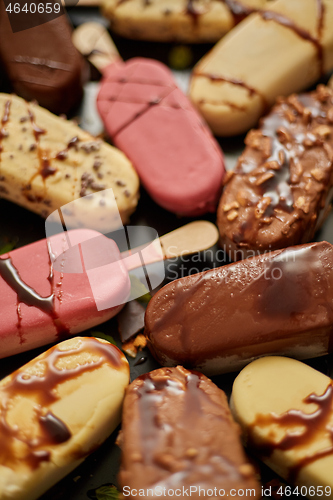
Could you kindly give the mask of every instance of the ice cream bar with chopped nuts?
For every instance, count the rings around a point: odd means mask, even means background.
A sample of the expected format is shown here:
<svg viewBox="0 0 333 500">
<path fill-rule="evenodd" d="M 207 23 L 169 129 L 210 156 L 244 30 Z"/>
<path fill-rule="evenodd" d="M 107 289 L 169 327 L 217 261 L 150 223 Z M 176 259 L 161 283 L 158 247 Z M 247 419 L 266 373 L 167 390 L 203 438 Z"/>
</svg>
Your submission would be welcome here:
<svg viewBox="0 0 333 500">
<path fill-rule="evenodd" d="M 23 11 L 24 3 L 19 9 L 13 5 L 1 2 L 0 7 L 0 62 L 10 81 L 15 92 L 22 97 L 28 100 L 36 99 L 40 105 L 57 114 L 66 113 L 79 104 L 83 94 L 82 86 L 86 70 L 84 60 L 71 41 L 72 31 L 65 14 L 53 19 L 51 14 L 46 12 L 46 7 L 54 13 L 62 9 L 60 3 L 53 2 L 43 7 L 36 5 L 36 10 L 33 14 L 33 7 L 30 7 L 30 13 Z M 18 28 L 14 33 L 8 17 L 12 16 L 13 23 Z M 31 19 L 34 26 L 30 26 L 27 18 Z M 25 7 L 29 7 L 29 2 Z"/>
<path fill-rule="evenodd" d="M 278 357 L 270 357 L 257 360 L 250 364 L 239 374 L 234 383 L 231 402 L 231 408 L 234 416 L 241 426 L 245 441 L 249 448 L 279 475 L 290 483 L 299 487 L 296 491 L 309 498 L 324 496 L 332 499 L 333 483 L 332 471 L 333 465 L 333 446 L 332 437 L 333 415 L 333 384 L 329 377 L 302 363 L 293 359 Z"/>
<path fill-rule="evenodd" d="M 244 0 L 240 2 L 236 0 L 164 0 L 156 2 L 137 0 L 128 0 L 124 1 L 114 0 L 102 0 L 102 7 L 104 15 L 111 20 L 111 26 L 113 31 L 126 37 L 154 41 L 161 41 L 193 43 L 211 43 L 216 42 L 237 23 L 255 10 L 264 6 L 267 0 Z"/>
<path fill-rule="evenodd" d="M 278 354 L 304 359 L 324 355 L 333 350 L 332 334 L 333 316 L 333 245 L 324 242 L 303 245 L 264 254 L 212 270 L 173 281 L 157 292 L 148 304 L 145 320 L 145 330 L 151 352 L 161 364 L 167 366 L 182 364 L 210 375 L 237 370 L 257 357 Z"/>
<path fill-rule="evenodd" d="M 239 430 L 232 418 L 225 393 L 203 375 L 197 372 L 191 372 L 179 366 L 175 368 L 161 368 L 138 378 L 127 388 L 123 411 L 121 445 L 122 451 L 122 461 L 119 479 L 125 496 L 132 498 L 136 496 L 130 492 L 152 490 L 156 492 L 172 489 L 177 492 L 190 491 L 193 498 L 209 498 L 209 491 L 225 489 L 225 493 L 236 490 L 251 490 L 252 499 L 259 498 L 259 488 L 254 476 L 254 469 L 247 461 L 239 437 Z M 236 493 L 235 498 L 241 498 Z"/>
<path fill-rule="evenodd" d="M 89 227 L 103 232 L 106 228 L 110 232 L 110 208 L 107 200 L 103 200 L 103 191 L 112 188 L 117 204 L 117 208 L 124 223 L 128 221 L 129 215 L 135 210 L 138 199 L 139 179 L 130 162 L 122 152 L 98 139 L 94 138 L 73 123 L 58 117 L 34 104 L 12 95 L 0 94 L 0 196 L 24 207 L 46 218 L 51 213 L 63 206 L 77 199 L 84 198 L 80 211 L 72 216 L 73 225 Z M 86 197 L 88 194 L 101 192 L 100 197 Z"/>
<path fill-rule="evenodd" d="M 233 261 L 262 252 L 312 241 L 315 233 L 320 227 L 329 211 L 333 192 L 333 90 L 321 85 L 313 92 L 279 99 L 269 115 L 262 119 L 259 129 L 250 131 L 245 139 L 246 147 L 239 159 L 234 172 L 230 172 L 218 209 L 218 224 L 220 232 L 220 243 Z"/>
<path fill-rule="evenodd" d="M 212 136 L 210 131 L 189 100 L 177 86 L 170 70 L 158 61 L 142 58 L 136 58 L 123 62 L 109 38 L 109 64 L 93 51 L 107 51 L 104 46 L 100 49 L 98 43 L 101 37 L 109 36 L 104 28 L 95 23 L 86 23 L 76 30 L 73 37 L 75 45 L 83 52 L 94 53 L 89 59 L 101 69 L 103 76 L 97 100 L 97 106 L 107 131 L 116 146 L 122 150 L 132 162 L 145 188 L 154 201 L 166 209 L 181 215 L 194 216 L 215 210 L 221 193 L 224 174 L 224 159 L 218 144 Z"/>
<path fill-rule="evenodd" d="M 314 84 L 321 76 L 333 69 L 333 3 L 329 0 L 277 0 L 269 2 L 257 13 L 252 14 L 218 42 L 216 46 L 202 59 L 194 69 L 190 92 L 191 100 L 200 111 L 216 135 L 227 136 L 243 133 L 256 125 L 259 119 L 269 108 L 278 96 L 302 91 Z"/>
<path fill-rule="evenodd" d="M 0 461 L 0 500 L 35 500 L 57 482 L 74 469 L 111 434 L 120 422 L 122 404 L 126 387 L 129 382 L 129 366 L 125 357 L 118 348 L 101 339 L 78 337 L 56 345 L 7 377 L 0 382 L 0 434 L 1 438 Z"/>
</svg>

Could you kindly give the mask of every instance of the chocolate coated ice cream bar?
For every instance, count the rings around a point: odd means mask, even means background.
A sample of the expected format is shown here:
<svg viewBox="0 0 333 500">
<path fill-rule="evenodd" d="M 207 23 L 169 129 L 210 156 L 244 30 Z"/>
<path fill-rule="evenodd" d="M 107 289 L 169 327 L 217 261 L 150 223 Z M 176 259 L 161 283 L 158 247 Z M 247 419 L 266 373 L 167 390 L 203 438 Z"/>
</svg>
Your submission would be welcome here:
<svg viewBox="0 0 333 500">
<path fill-rule="evenodd" d="M 333 174 L 333 90 L 321 85 L 314 92 L 286 98 L 280 98 L 270 114 L 262 120 L 260 128 L 249 132 L 245 140 L 246 149 L 240 157 L 234 173 L 225 187 L 218 209 L 218 224 L 221 236 L 221 243 L 234 261 L 268 250 L 274 250 L 311 241 L 327 214 L 332 196 Z"/>
<path fill-rule="evenodd" d="M 326 241 L 270 252 L 229 265 L 174 281 L 164 287 L 153 297 L 148 306 L 145 319 L 145 331 L 149 341 L 150 350 L 160 363 L 167 366 L 180 364 L 197 369 L 211 375 L 236 370 L 258 357 L 275 354 L 286 355 L 300 359 L 324 355 L 332 351 L 333 299 L 333 246 Z"/>
<path fill-rule="evenodd" d="M 208 498 L 212 490 L 236 493 L 235 498 L 241 498 L 237 495 L 239 488 L 251 492 L 252 499 L 258 498 L 258 490 L 253 468 L 246 460 L 239 438 L 239 429 L 232 419 L 225 393 L 202 374 L 186 370 L 179 366 L 175 368 L 162 368 L 137 378 L 127 390 L 124 402 L 121 445 L 123 454 L 120 478 L 124 496 L 135 498 L 135 492 L 141 491 L 145 493 L 145 498 L 161 494 L 169 498 L 172 494 L 168 492 L 174 489 L 176 495 L 183 498 L 187 496 L 186 491 L 194 498 Z"/>
<path fill-rule="evenodd" d="M 45 22 L 51 15 L 36 11 L 33 17 L 40 20 L 40 25 L 18 31 L 13 33 L 9 18 L 5 6 L 5 2 L 0 2 L 0 62 L 6 72 L 15 92 L 20 96 L 28 100 L 37 100 L 40 105 L 57 114 L 66 113 L 79 104 L 83 94 L 83 83 L 85 68 L 84 60 L 74 46 L 71 40 L 71 28 L 64 14 L 52 20 Z M 60 6 L 60 2 L 56 3 L 51 2 L 47 4 L 48 8 Z M 21 15 L 23 24 L 26 16 L 22 10 Z"/>
</svg>

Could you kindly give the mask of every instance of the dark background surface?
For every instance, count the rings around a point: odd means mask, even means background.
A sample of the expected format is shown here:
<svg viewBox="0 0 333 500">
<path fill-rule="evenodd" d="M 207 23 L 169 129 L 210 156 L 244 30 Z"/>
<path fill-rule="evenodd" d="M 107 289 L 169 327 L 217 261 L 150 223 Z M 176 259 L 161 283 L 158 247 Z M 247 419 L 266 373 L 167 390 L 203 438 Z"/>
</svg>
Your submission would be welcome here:
<svg viewBox="0 0 333 500">
<path fill-rule="evenodd" d="M 117 483 L 116 477 L 119 469 L 120 457 L 120 449 L 114 444 L 118 429 L 100 448 L 85 460 L 83 464 L 45 494 L 41 500 L 84 500 L 94 497 L 94 490 L 104 484 Z M 7 241 L 17 241 L 17 248 L 45 237 L 45 221 L 40 217 L 4 200 L 0 200 L 0 247 Z M 164 210 L 153 202 L 145 192 L 141 189 L 141 197 L 137 211 L 131 216 L 131 225 L 143 225 L 155 228 L 160 236 L 189 222 L 194 219 L 180 218 Z M 167 44 L 131 41 L 114 36 L 113 38 L 121 55 L 125 60 L 131 57 L 142 56 L 155 58 L 169 65 L 175 49 L 175 45 Z M 212 252 L 202 255 L 198 263 L 198 255 L 188 261 L 181 271 L 178 263 L 166 263 L 166 283 L 172 278 L 176 270 L 183 274 L 193 273 L 207 267 L 214 267 L 227 263 L 227 258 L 223 258 L 221 251 L 216 254 L 219 247 L 215 246 Z M 5 359 L 0 360 L 0 378 L 6 376 L 51 346 L 44 346 L 42 348 Z M 131 381 L 143 373 L 159 367 L 147 351 L 138 354 L 136 360 L 129 359 L 131 367 Z M 77 8 L 69 8 L 69 14 L 75 27 L 85 21 L 98 20 L 107 24 L 96 9 Z M 236 157 L 242 149 L 244 136 L 219 141 L 224 151 L 229 166 L 233 164 Z M 332 376 L 333 359 L 332 355 L 307 361 L 312 366 L 328 375 Z M 93 329 L 113 336 L 120 347 L 116 318 L 115 318 Z M 317 240 L 326 240 L 333 243 L 333 215 L 331 214 L 322 229 L 317 235 Z M 212 379 L 230 396 L 232 384 L 236 374 L 227 374 Z M 209 45 L 188 46 L 192 65 L 210 49 Z M 262 467 L 262 479 L 265 484 L 276 476 L 265 467 Z M 145 362 L 137 366 L 133 364 L 142 356 L 146 358 Z M 215 214 L 201 218 L 215 222 Z M 97 79 L 99 74 L 95 71 L 92 78 Z M 0 91 L 6 90 L 2 84 Z M 82 333 L 90 335 L 91 331 Z"/>
</svg>

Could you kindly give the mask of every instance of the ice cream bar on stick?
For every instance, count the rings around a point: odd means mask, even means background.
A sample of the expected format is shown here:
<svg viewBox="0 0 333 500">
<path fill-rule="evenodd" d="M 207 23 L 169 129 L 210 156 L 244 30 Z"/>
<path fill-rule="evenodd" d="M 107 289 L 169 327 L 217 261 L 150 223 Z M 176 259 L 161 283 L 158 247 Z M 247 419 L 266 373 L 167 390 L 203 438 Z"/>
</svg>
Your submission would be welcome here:
<svg viewBox="0 0 333 500">
<path fill-rule="evenodd" d="M 326 242 L 318 242 L 266 253 L 215 269 L 173 281 L 157 292 L 151 300 L 146 311 L 145 328 L 150 350 L 161 365 L 168 366 L 182 364 L 211 375 L 237 370 L 257 357 L 278 354 L 303 359 L 324 355 L 332 351 L 333 297 L 333 246 Z"/>
<path fill-rule="evenodd" d="M 66 213 L 71 219 L 71 226 L 92 228 L 102 232 L 109 231 L 112 224 L 110 212 L 115 210 L 115 217 L 120 216 L 123 223 L 128 222 L 129 216 L 136 208 L 139 195 L 139 179 L 130 162 L 122 152 L 100 140 L 93 137 L 73 123 L 58 117 L 35 104 L 29 103 L 18 97 L 6 94 L 0 94 L 0 196 L 40 215 L 45 218 L 55 210 L 75 200 L 75 206 L 71 204 L 71 213 Z M 108 189 L 112 189 L 116 206 L 103 192 Z"/>
<path fill-rule="evenodd" d="M 218 238 L 217 228 L 209 222 L 199 221 L 173 232 L 136 249 L 132 243 L 135 230 L 139 232 L 145 228 L 126 228 L 127 236 L 123 230 L 121 239 L 130 242 L 131 250 L 121 254 L 115 241 L 95 231 L 86 229 L 72 230 L 54 235 L 11 252 L 0 257 L 0 357 L 5 357 L 62 339 L 93 327 L 106 321 L 116 315 L 128 300 L 137 298 L 143 293 L 131 291 L 130 275 L 134 275 L 143 282 L 148 290 L 157 287 L 164 279 L 164 268 L 163 259 L 203 250 L 215 244 Z M 148 265 L 155 263 L 151 273 Z M 199 241 L 197 233 L 203 238 Z"/>
<path fill-rule="evenodd" d="M 119 477 L 124 495 L 135 499 L 135 491 L 153 491 L 157 497 L 158 493 L 172 489 L 177 492 L 190 491 L 193 498 L 209 498 L 211 491 L 236 492 L 235 498 L 239 500 L 238 490 L 251 491 L 251 495 L 254 500 L 259 497 L 259 488 L 254 475 L 254 469 L 247 461 L 239 437 L 239 430 L 232 418 L 225 393 L 203 375 L 197 372 L 191 372 L 179 366 L 175 368 L 162 368 L 146 374 L 138 378 L 127 388 L 124 404 L 121 435 L 122 463 Z"/>
<path fill-rule="evenodd" d="M 52 18 L 61 9 L 60 2 L 50 2 L 43 7 L 43 13 L 39 7 L 34 14 L 24 12 L 24 4 L 19 4 L 20 12 L 9 13 L 7 6 L 13 9 L 17 7 L 10 3 L 0 2 L 0 61 L 16 93 L 27 100 L 37 100 L 40 105 L 57 114 L 66 113 L 79 104 L 83 94 L 83 83 L 87 70 L 84 60 L 73 44 L 71 38 L 72 30 L 65 14 Z M 10 24 L 9 15 L 13 19 L 12 23 L 18 24 L 17 29 Z M 34 21 L 31 28 L 27 21 L 28 17 Z M 25 4 L 29 9 L 29 3 Z"/>
<path fill-rule="evenodd" d="M 291 494 L 317 498 L 323 495 L 332 499 L 333 481 L 332 473 L 333 461 L 332 426 L 333 422 L 333 387 L 331 378 L 296 360 L 277 356 L 263 358 L 253 362 L 243 369 L 234 382 L 231 401 L 231 408 L 234 416 L 241 426 L 244 436 L 244 440 L 250 449 L 278 474 L 294 486 L 290 488 Z"/>
<path fill-rule="evenodd" d="M 101 339 L 79 337 L 59 343 L 1 381 L 0 386 L 0 433 L 1 439 L 0 462 L 0 500 L 35 500 L 57 482 L 73 470 L 110 435 L 120 422 L 122 402 L 129 379 L 129 366 L 125 357 L 118 348 Z"/>
<path fill-rule="evenodd" d="M 255 126 L 258 120 L 269 108 L 278 96 L 299 92 L 311 86 L 323 75 L 333 69 L 333 3 L 329 0 L 305 0 L 301 3 L 297 0 L 278 0 L 274 2 L 267 2 L 264 8 L 257 13 L 252 14 L 222 39 L 217 44 L 195 67 L 190 89 L 191 100 L 200 111 L 216 135 L 229 136 L 243 133 Z"/>
<path fill-rule="evenodd" d="M 102 35 L 101 25 L 88 23 L 80 26 L 74 33 L 73 40 L 75 45 L 81 52 L 89 55 L 91 62 L 97 61 L 97 66 L 102 70 L 103 78 L 97 100 L 97 106 L 107 131 L 116 146 L 124 152 L 132 162 L 144 186 L 154 201 L 166 209 L 181 215 L 194 216 L 207 212 L 215 211 L 225 171 L 223 157 L 219 147 L 208 128 L 187 98 L 176 85 L 172 74 L 168 68 L 159 62 L 148 59 L 135 58 L 123 63 L 119 58 L 119 54 L 114 52 L 111 44 L 105 49 L 105 31 Z M 111 53 L 110 64 L 104 66 L 102 55 Z"/>
</svg>

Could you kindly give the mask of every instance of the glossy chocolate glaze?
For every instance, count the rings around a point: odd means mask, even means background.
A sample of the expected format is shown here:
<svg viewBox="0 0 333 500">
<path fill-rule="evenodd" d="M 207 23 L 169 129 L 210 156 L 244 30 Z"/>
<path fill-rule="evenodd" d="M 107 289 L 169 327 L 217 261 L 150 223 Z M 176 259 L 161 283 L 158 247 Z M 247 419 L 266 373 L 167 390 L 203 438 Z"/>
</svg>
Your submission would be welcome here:
<svg viewBox="0 0 333 500">
<path fill-rule="evenodd" d="M 71 40 L 71 29 L 65 15 L 36 27 L 20 31 L 13 34 L 5 8 L 5 2 L 0 2 L 0 57 L 3 67 L 7 74 L 15 92 L 22 97 L 28 100 L 36 99 L 40 105 L 57 114 L 66 113 L 79 103 L 82 97 L 83 74 L 85 67 L 84 60 L 75 48 Z M 36 12 L 35 16 L 44 17 Z"/>
<path fill-rule="evenodd" d="M 261 99 L 263 108 L 263 113 L 269 109 L 268 103 L 264 95 L 260 92 L 242 80 L 241 79 L 222 76 L 215 74 L 208 73 L 202 72 L 195 72 L 193 76 L 197 77 L 201 77 L 208 78 L 211 82 L 216 83 L 224 82 L 229 83 L 233 85 L 242 87 L 247 91 L 250 97 L 257 96 Z M 224 103 L 239 110 L 243 110 L 241 106 L 238 106 L 233 103 L 226 102 Z M 220 101 L 215 101 L 215 104 L 222 104 L 225 102 L 222 100 Z M 204 100 L 203 103 L 207 102 L 208 103 L 214 103 L 214 101 Z"/>
<path fill-rule="evenodd" d="M 28 369 L 30 364 L 35 365 L 36 359 L 12 374 L 0 385 L 0 439 L 1 443 L 0 452 L 0 463 L 9 467 L 19 461 L 21 465 L 34 470 L 44 461 L 48 461 L 52 458 L 49 447 L 68 441 L 71 437 L 71 432 L 66 425 L 49 409 L 51 404 L 59 399 L 57 388 L 59 384 L 78 377 L 84 373 L 92 371 L 107 362 L 116 368 L 121 368 L 124 362 L 121 352 L 115 347 L 92 338 L 81 338 L 78 346 L 65 350 L 55 346 L 39 357 L 38 361 L 44 367 L 42 373 L 32 374 Z M 23 433 L 15 426 L 11 425 L 8 421 L 13 401 L 20 396 L 28 398 L 33 397 L 36 422 L 36 427 L 32 435 Z M 95 358 L 80 364 L 67 365 L 66 369 L 58 367 L 60 363 L 71 357 L 88 351 Z M 17 442 L 20 442 L 25 452 L 24 456 L 17 457 Z"/>
<path fill-rule="evenodd" d="M 287 98 L 280 98 L 270 114 L 261 120 L 260 128 L 249 132 L 245 140 L 246 147 L 239 159 L 234 174 L 226 186 L 218 208 L 218 224 L 221 236 L 221 245 L 226 248 L 233 260 L 237 260 L 237 249 L 243 252 L 242 258 L 261 252 L 307 242 L 313 238 L 315 232 L 322 223 L 326 213 L 332 196 L 333 174 L 333 91 L 323 86 L 319 86 L 316 91 L 298 96 L 294 95 Z"/>
<path fill-rule="evenodd" d="M 333 247 L 329 243 L 320 242 L 268 253 L 206 272 L 176 280 L 162 288 L 151 300 L 146 311 L 145 326 L 149 349 L 162 365 L 179 364 L 199 369 L 209 374 L 235 370 L 253 358 L 263 355 L 292 353 L 300 358 L 325 354 L 333 348 L 331 337 L 333 321 Z"/>
<path fill-rule="evenodd" d="M 239 439 L 238 429 L 232 419 L 225 394 L 203 375 L 196 372 L 190 372 L 181 367 L 160 369 L 137 378 L 128 389 L 124 404 L 122 434 L 122 463 L 120 475 L 121 484 L 136 488 L 153 488 L 157 486 L 175 489 L 199 485 L 208 488 L 257 488 L 253 469 L 246 461 Z"/>
<path fill-rule="evenodd" d="M 268 457 L 277 449 L 285 451 L 311 445 L 317 435 L 326 430 L 329 434 L 332 446 L 308 455 L 301 459 L 290 469 L 288 479 L 291 483 L 295 482 L 300 471 L 306 466 L 319 459 L 333 454 L 333 432 L 328 425 L 331 421 L 333 404 L 333 387 L 331 382 L 325 391 L 322 395 L 311 394 L 305 398 L 304 402 L 310 404 L 317 404 L 317 409 L 312 413 L 305 413 L 300 410 L 291 410 L 280 415 L 272 414 L 259 414 L 249 428 L 249 446 L 253 447 L 259 454 Z M 266 442 L 261 444 L 255 443 L 251 435 L 255 427 L 264 427 L 276 424 L 285 431 L 285 435 L 279 442 L 275 443 Z M 292 432 L 295 427 L 303 429 L 301 433 Z"/>
</svg>

